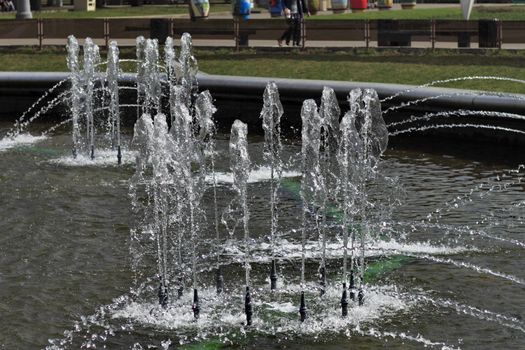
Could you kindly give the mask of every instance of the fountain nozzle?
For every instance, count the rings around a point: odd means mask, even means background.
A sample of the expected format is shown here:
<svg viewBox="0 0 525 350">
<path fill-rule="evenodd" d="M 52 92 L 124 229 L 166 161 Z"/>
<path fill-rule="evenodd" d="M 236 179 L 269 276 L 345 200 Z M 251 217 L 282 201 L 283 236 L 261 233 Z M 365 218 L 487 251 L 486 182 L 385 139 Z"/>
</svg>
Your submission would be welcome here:
<svg viewBox="0 0 525 350">
<path fill-rule="evenodd" d="M 95 154 L 94 145 L 91 145 L 91 150 L 90 157 L 92 161 L 95 157 Z"/>
<path fill-rule="evenodd" d="M 364 292 L 362 288 L 360 288 L 358 292 L 358 305 L 361 306 L 364 304 Z"/>
<path fill-rule="evenodd" d="M 117 157 L 118 165 L 121 165 L 122 161 L 122 159 L 121 146 L 117 146 Z"/>
<path fill-rule="evenodd" d="M 252 320 L 253 312 L 251 299 L 250 290 L 248 286 L 246 287 L 245 304 L 246 324 L 247 326 L 251 326 L 252 324 Z"/>
<path fill-rule="evenodd" d="M 341 303 L 342 317 L 347 317 L 348 315 L 348 307 L 347 288 L 346 283 L 343 283 L 343 290 L 341 299 Z"/>
<path fill-rule="evenodd" d="M 194 318 L 197 319 L 199 318 L 200 313 L 200 309 L 199 302 L 198 293 L 197 289 L 194 289 L 194 295 L 192 309 L 194 314 Z"/>
<path fill-rule="evenodd" d="M 183 281 L 182 277 L 180 277 L 179 276 L 178 281 L 179 286 L 177 290 L 177 295 L 178 299 L 182 298 L 184 289 L 182 281 Z"/>
<path fill-rule="evenodd" d="M 302 322 L 304 322 L 307 318 L 307 309 L 305 304 L 305 300 L 304 291 L 301 292 L 300 306 L 299 310 L 301 323 Z"/>
<path fill-rule="evenodd" d="M 276 260 L 274 259 L 272 259 L 272 263 L 270 275 L 271 289 L 272 291 L 277 289 L 277 273 Z"/>
<path fill-rule="evenodd" d="M 167 308 L 168 302 L 168 290 L 166 285 L 162 278 L 161 279 L 158 291 L 159 303 L 163 308 Z"/>
<path fill-rule="evenodd" d="M 350 270 L 350 286 L 349 284 L 350 292 L 350 299 L 353 301 L 355 301 L 355 293 L 354 291 L 355 287 L 354 274 L 353 270 Z"/>
<path fill-rule="evenodd" d="M 322 296 L 325 294 L 326 290 L 326 286 L 327 282 L 326 277 L 326 268 L 324 265 L 319 268 L 319 273 L 320 281 L 319 279 L 320 289 L 320 295 Z"/>
<path fill-rule="evenodd" d="M 217 268 L 216 277 L 216 288 L 217 294 L 221 294 L 224 288 L 224 280 L 221 269 L 220 267 Z"/>
</svg>

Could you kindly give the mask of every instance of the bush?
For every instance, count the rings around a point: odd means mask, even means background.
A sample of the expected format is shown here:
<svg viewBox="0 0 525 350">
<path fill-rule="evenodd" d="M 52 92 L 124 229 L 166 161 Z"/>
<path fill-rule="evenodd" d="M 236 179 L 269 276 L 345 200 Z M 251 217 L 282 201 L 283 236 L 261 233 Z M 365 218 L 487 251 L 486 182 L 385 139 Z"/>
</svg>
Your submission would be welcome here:
<svg viewBox="0 0 525 350">
<path fill-rule="evenodd" d="M 313 15 L 314 15 L 318 12 L 320 5 L 320 4 L 319 0 L 308 0 L 308 6 L 309 12 Z"/>
</svg>

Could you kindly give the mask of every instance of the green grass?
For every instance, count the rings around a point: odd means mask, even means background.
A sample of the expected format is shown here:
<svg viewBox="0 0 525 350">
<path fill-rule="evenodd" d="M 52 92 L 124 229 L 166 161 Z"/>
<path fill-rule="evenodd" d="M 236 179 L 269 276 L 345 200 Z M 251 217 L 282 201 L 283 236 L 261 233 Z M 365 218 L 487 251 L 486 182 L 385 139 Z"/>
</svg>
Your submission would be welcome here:
<svg viewBox="0 0 525 350">
<path fill-rule="evenodd" d="M 213 74 L 256 76 L 371 82 L 394 83 L 416 85 L 424 84 L 432 81 L 467 76 L 498 76 L 525 79 L 525 68 L 523 64 L 525 53 L 513 54 L 456 54 L 452 52 L 438 53 L 425 52 L 416 54 L 405 54 L 395 51 L 378 52 L 372 50 L 368 53 L 362 51 L 356 54 L 344 53 L 322 53 L 275 55 L 247 54 L 242 55 L 222 54 L 197 54 L 200 68 L 204 71 Z M 490 80 L 459 82 L 442 86 L 470 89 L 520 93 L 525 93 L 525 85 Z"/>
<path fill-rule="evenodd" d="M 395 19 L 416 20 L 439 19 L 462 20 L 461 11 L 459 5 L 453 7 L 439 8 L 416 8 L 409 10 L 368 11 L 360 13 L 351 13 L 311 16 L 307 20 L 337 20 L 346 19 L 353 20 L 368 19 L 372 20 L 381 19 Z M 477 6 L 473 8 L 470 18 L 471 20 L 486 19 L 492 19 L 497 18 L 501 20 L 525 20 L 525 5 L 507 6 L 495 7 L 489 6 Z"/>
<path fill-rule="evenodd" d="M 57 11 L 51 11 L 33 12 L 34 18 L 81 19 L 79 18 L 104 18 L 127 17 L 155 16 L 164 17 L 177 14 L 189 14 L 188 5 L 147 5 L 149 6 L 131 7 L 123 6 L 103 8 L 98 9 L 95 11 L 69 11 L 65 10 Z M 231 11 L 231 5 L 225 4 L 211 4 L 210 8 L 210 12 L 220 12 Z M 6 14 L 1 14 L 0 19 L 14 19 L 15 17 L 14 13 L 10 13 Z"/>
<path fill-rule="evenodd" d="M 403 52 L 397 51 L 355 50 L 330 52 L 325 50 L 311 50 L 305 53 L 293 51 L 285 53 L 281 52 L 262 53 L 250 50 L 235 54 L 228 49 L 203 50 L 196 49 L 196 55 L 201 70 L 211 74 L 333 80 L 392 83 L 416 85 L 424 84 L 432 81 L 467 76 L 495 76 L 516 78 L 525 80 L 525 52 L 490 51 L 486 53 L 477 54 L 457 53 L 453 51 L 413 51 Z M 0 51 L 0 59 L 3 63 L 3 69 L 13 71 L 66 71 L 65 48 L 47 48 L 41 52 L 28 48 L 20 49 L 4 49 Z M 492 91 L 520 93 L 525 94 L 525 85 L 491 80 L 473 80 L 439 86 Z M 135 54 L 132 48 L 121 48 L 121 57 L 133 58 Z"/>
<path fill-rule="evenodd" d="M 5 62 L 6 66 L 2 67 L 4 71 L 67 71 L 66 58 L 66 51 L 64 47 L 63 49 L 47 48 L 40 52 L 28 47 L 16 49 L 16 50 L 5 49 L 0 50 L 0 61 Z"/>
</svg>

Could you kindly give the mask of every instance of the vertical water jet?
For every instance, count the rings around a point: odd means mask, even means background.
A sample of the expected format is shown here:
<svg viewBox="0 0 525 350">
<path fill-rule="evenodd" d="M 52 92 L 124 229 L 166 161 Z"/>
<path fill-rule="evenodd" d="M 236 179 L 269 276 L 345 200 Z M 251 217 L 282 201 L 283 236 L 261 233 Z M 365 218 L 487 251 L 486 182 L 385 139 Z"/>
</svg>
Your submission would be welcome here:
<svg viewBox="0 0 525 350">
<path fill-rule="evenodd" d="M 161 94 L 161 86 L 159 68 L 159 54 L 158 41 L 155 39 L 147 39 L 145 43 L 144 54 L 144 61 L 143 65 L 144 73 L 144 108 L 145 112 L 150 114 L 161 113 L 161 106 L 160 102 Z"/>
<path fill-rule="evenodd" d="M 305 319 L 304 318 L 301 310 L 306 311 L 304 292 L 305 286 L 305 271 L 307 229 L 308 225 L 307 221 L 307 217 L 310 212 L 309 207 L 313 207 L 313 213 L 315 217 L 316 230 L 319 232 L 319 226 L 318 209 L 320 192 L 324 190 L 324 183 L 321 172 L 319 162 L 320 133 L 321 121 L 315 101 L 311 99 L 304 101 L 301 112 L 302 126 L 302 133 L 301 131 L 302 143 L 301 153 L 302 161 L 302 177 L 300 193 L 303 207 L 302 212 L 301 247 L 301 306 L 300 306 L 301 320 Z"/>
<path fill-rule="evenodd" d="M 188 109 L 191 110 L 194 94 L 197 90 L 198 86 L 197 78 L 198 68 L 197 61 L 193 54 L 192 41 L 191 35 L 187 33 L 183 33 L 181 37 L 181 45 L 179 58 L 180 70 L 180 74 L 179 83 L 182 87 L 183 95 L 183 101 Z"/>
<path fill-rule="evenodd" d="M 217 200 L 217 180 L 215 170 L 215 140 L 216 128 L 213 119 L 213 115 L 216 111 L 211 95 L 208 91 L 203 91 L 197 97 L 195 103 L 195 115 L 198 126 L 198 133 L 197 137 L 198 151 L 197 157 L 201 174 L 201 184 L 204 189 L 206 186 L 206 176 L 211 173 L 212 179 L 214 220 L 215 238 L 217 247 L 216 280 L 216 286 L 217 294 L 222 293 L 224 286 L 224 279 L 222 275 L 220 256 L 221 252 L 219 248 L 220 244 L 219 219 Z M 209 167 L 206 163 L 206 156 L 210 158 Z"/>
<path fill-rule="evenodd" d="M 136 73 L 137 105 L 137 120 L 144 112 L 145 86 L 145 53 L 146 39 L 142 36 L 138 36 L 136 39 Z"/>
<path fill-rule="evenodd" d="M 335 200 L 335 196 L 338 178 L 337 173 L 337 163 L 334 159 L 339 145 L 339 122 L 340 110 L 334 90 L 328 87 L 324 87 L 319 108 L 319 115 L 321 120 L 320 141 L 320 150 L 319 159 L 322 181 L 318 181 L 321 187 L 324 183 L 324 188 L 319 188 L 319 206 L 316 215 L 317 224 L 321 243 L 321 260 L 319 268 L 319 283 L 321 296 L 325 294 L 327 282 L 326 279 L 327 270 L 326 265 L 326 249 L 327 241 L 326 218 L 326 205 L 329 200 Z M 321 222 L 319 223 L 319 214 Z"/>
<path fill-rule="evenodd" d="M 275 254 L 275 243 L 278 226 L 278 213 L 277 209 L 278 201 L 278 194 L 282 173 L 282 162 L 281 158 L 282 146 L 280 135 L 280 120 L 283 113 L 283 108 L 280 99 L 277 85 L 273 82 L 269 82 L 265 89 L 263 97 L 263 108 L 260 115 L 264 132 L 264 149 L 263 153 L 264 159 L 270 167 L 270 209 L 271 213 L 270 241 L 272 261 L 271 260 L 270 283 L 271 290 L 277 289 L 277 266 Z"/>
<path fill-rule="evenodd" d="M 239 120 L 235 120 L 231 129 L 229 151 L 230 149 L 230 168 L 233 174 L 233 189 L 236 195 L 235 201 L 240 210 L 240 216 L 239 220 L 241 221 L 244 235 L 244 257 L 245 279 L 246 292 L 245 299 L 245 309 L 247 324 L 250 326 L 253 312 L 251 305 L 251 301 L 250 288 L 251 284 L 250 279 L 250 272 L 251 268 L 249 260 L 250 254 L 250 239 L 248 227 L 249 217 L 249 213 L 247 205 L 247 184 L 250 168 L 250 161 L 247 148 L 247 125 Z"/>
<path fill-rule="evenodd" d="M 74 158 L 77 157 L 80 146 L 80 133 L 79 120 L 81 112 L 81 99 L 82 93 L 80 69 L 79 58 L 79 45 L 77 39 L 72 35 L 68 36 L 67 49 L 68 54 L 67 59 L 67 65 L 71 73 L 69 78 L 70 82 L 71 99 L 70 100 L 70 107 L 72 118 L 72 153 Z"/>
<path fill-rule="evenodd" d="M 83 113 L 85 117 L 86 131 L 86 143 L 88 146 L 88 151 L 92 160 L 95 156 L 95 132 L 96 134 L 94 119 L 94 88 L 96 76 L 98 72 L 98 65 L 100 62 L 99 47 L 93 43 L 92 38 L 86 38 L 83 46 L 84 54 L 82 77 L 82 83 L 84 91 Z"/>
<path fill-rule="evenodd" d="M 343 211 L 342 229 L 343 235 L 343 274 L 342 278 L 343 290 L 343 296 L 346 300 L 348 275 L 348 244 L 350 231 L 352 231 L 351 261 L 350 276 L 350 295 L 353 300 L 353 280 L 354 236 L 354 231 L 350 223 L 357 212 L 356 205 L 356 196 L 357 196 L 355 183 L 356 179 L 356 174 L 355 169 L 360 141 L 355 124 L 355 113 L 351 110 L 345 114 L 340 125 L 341 137 L 337 152 L 337 160 L 339 168 L 339 186 L 338 191 L 340 194 L 340 201 Z M 342 299 L 341 303 L 343 316 L 347 314 L 347 302 L 345 299 L 346 306 Z"/>
<path fill-rule="evenodd" d="M 119 91 L 118 80 L 120 72 L 119 63 L 119 50 L 116 41 L 111 41 L 108 48 L 107 59 L 107 69 L 106 73 L 107 85 L 110 97 L 109 114 L 111 137 L 112 149 L 117 149 L 117 162 L 120 166 L 122 160 L 121 147 L 120 116 Z"/>
</svg>

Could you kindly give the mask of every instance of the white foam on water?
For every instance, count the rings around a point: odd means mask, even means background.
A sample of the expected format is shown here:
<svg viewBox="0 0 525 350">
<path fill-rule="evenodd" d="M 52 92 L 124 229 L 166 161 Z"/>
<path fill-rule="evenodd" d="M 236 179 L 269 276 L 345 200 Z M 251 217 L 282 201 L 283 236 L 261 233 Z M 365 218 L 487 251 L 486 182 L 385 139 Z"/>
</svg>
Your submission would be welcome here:
<svg viewBox="0 0 525 350">
<path fill-rule="evenodd" d="M 201 311 L 199 320 L 195 320 L 191 308 L 191 294 L 187 294 L 183 298 L 169 305 L 167 309 L 162 309 L 157 302 L 130 302 L 111 314 L 112 319 L 130 321 L 147 327 L 151 326 L 168 330 L 179 338 L 180 344 L 202 340 L 212 337 L 226 343 L 235 343 L 236 338 L 243 338 L 248 334 L 268 335 L 274 337 L 309 337 L 317 339 L 343 334 L 350 338 L 355 335 L 379 338 L 392 338 L 421 344 L 426 347 L 445 349 L 460 349 L 442 342 L 430 340 L 420 334 L 412 335 L 405 332 L 399 332 L 380 330 L 382 320 L 388 319 L 397 314 L 406 312 L 424 300 L 399 292 L 394 285 L 372 286 L 365 291 L 364 305 L 360 306 L 349 300 L 348 317 L 342 319 L 340 307 L 340 289 L 328 287 L 324 297 L 319 297 L 317 293 L 307 292 L 306 299 L 309 317 L 302 324 L 299 319 L 298 291 L 302 289 L 299 284 L 287 285 L 286 290 L 279 290 L 275 293 L 271 294 L 261 290 L 252 294 L 252 303 L 254 307 L 253 325 L 245 329 L 244 301 L 242 292 L 216 297 L 213 289 L 201 290 Z"/>
<path fill-rule="evenodd" d="M 428 242 L 418 242 L 404 243 L 398 242 L 394 240 L 386 241 L 382 241 L 378 240 L 373 242 L 370 249 L 378 249 L 384 251 L 384 252 L 393 251 L 404 253 L 422 253 L 434 255 L 455 255 L 460 253 L 467 252 L 478 251 L 478 249 L 473 247 L 457 246 L 453 247 L 442 245 L 433 245 Z"/>
<path fill-rule="evenodd" d="M 0 140 L 0 152 L 19 146 L 27 145 L 36 143 L 46 139 L 46 136 L 34 136 L 28 133 L 23 133 L 25 134 L 20 134 L 12 138 L 10 137 L 5 137 Z"/>
<path fill-rule="evenodd" d="M 247 183 L 253 183 L 269 181 L 271 178 L 271 169 L 268 167 L 259 167 L 261 168 L 254 169 L 250 171 L 249 177 Z M 216 172 L 215 175 L 217 183 L 224 184 L 233 184 L 233 177 L 232 173 L 228 172 Z M 282 172 L 282 178 L 287 178 L 300 177 L 302 172 L 297 171 L 290 170 Z M 213 181 L 213 176 L 209 174 L 206 178 L 206 181 L 211 182 Z"/>
<path fill-rule="evenodd" d="M 415 242 L 409 243 L 392 240 L 388 241 L 375 240 L 366 242 L 365 257 L 372 257 L 388 255 L 411 254 L 448 255 L 454 255 L 466 252 L 479 251 L 475 247 L 457 246 L 434 245 L 428 242 Z M 302 247 L 300 242 L 287 240 L 282 238 L 276 241 L 277 251 L 277 256 L 281 256 L 286 257 L 286 260 L 296 260 L 301 258 L 302 254 Z M 271 249 L 270 244 L 265 242 L 257 242 L 252 245 L 251 250 L 252 255 L 251 260 L 255 262 L 269 262 L 272 258 L 270 253 Z M 326 245 L 326 257 L 329 259 L 337 259 L 343 257 L 343 243 L 337 240 L 333 240 Z M 244 256 L 244 249 L 239 242 L 233 241 L 228 241 L 224 247 L 224 253 L 232 257 L 239 256 Z M 318 241 L 307 241 L 305 245 L 306 253 L 306 258 L 310 259 L 314 258 L 318 258 L 320 253 Z"/>
<path fill-rule="evenodd" d="M 290 302 L 280 302 L 282 303 L 276 302 L 270 302 L 265 305 L 271 310 L 284 313 L 296 313 L 298 309 L 297 310 L 297 306 Z"/>
<path fill-rule="evenodd" d="M 360 306 L 350 301 L 347 319 L 340 317 L 340 288 L 329 288 L 323 297 L 310 293 L 306 295 L 308 311 L 308 318 L 303 324 L 299 320 L 299 305 L 289 300 L 299 299 L 297 294 L 285 296 L 281 290 L 279 297 L 282 301 L 268 300 L 275 296 L 262 290 L 252 294 L 252 302 L 254 306 L 253 326 L 244 330 L 243 326 L 245 322 L 243 292 L 216 297 L 214 289 L 200 290 L 201 310 L 199 319 L 195 320 L 192 311 L 191 293 L 169 305 L 167 309 L 162 309 L 157 302 L 131 302 L 112 314 L 113 319 L 124 319 L 147 326 L 153 326 L 174 331 L 179 336 L 190 333 L 192 338 L 202 338 L 202 334 L 212 334 L 224 337 L 233 337 L 246 333 L 252 333 L 274 335 L 305 335 L 316 337 L 348 331 L 353 332 L 354 328 L 362 324 L 371 324 L 410 308 L 414 305 L 414 301 L 408 299 L 399 293 L 395 293 L 395 288 L 391 286 L 381 286 L 367 289 L 364 305 Z M 296 290 L 301 288 L 291 286 L 286 290 Z"/>
<path fill-rule="evenodd" d="M 55 164 L 70 167 L 81 167 L 92 166 L 96 167 L 101 166 L 117 166 L 117 152 L 114 150 L 95 150 L 95 158 L 91 159 L 89 155 L 79 155 L 75 158 L 71 155 L 63 156 L 59 158 L 50 160 L 49 162 Z M 135 164 L 136 151 L 122 150 L 122 164 Z"/>
</svg>

